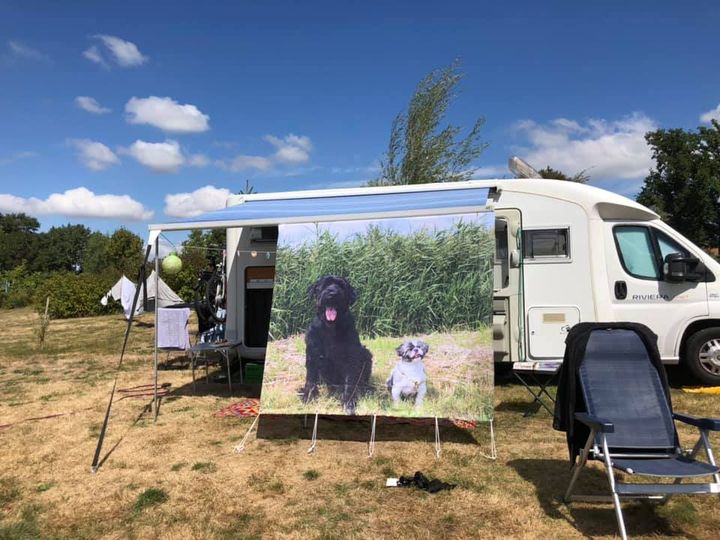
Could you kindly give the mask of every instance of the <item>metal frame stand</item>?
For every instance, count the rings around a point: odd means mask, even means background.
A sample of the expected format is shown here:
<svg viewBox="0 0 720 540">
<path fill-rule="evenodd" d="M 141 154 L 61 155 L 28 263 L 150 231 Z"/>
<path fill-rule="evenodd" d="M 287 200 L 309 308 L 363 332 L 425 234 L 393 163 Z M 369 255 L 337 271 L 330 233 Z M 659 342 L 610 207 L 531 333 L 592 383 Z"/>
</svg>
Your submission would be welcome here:
<svg viewBox="0 0 720 540">
<path fill-rule="evenodd" d="M 545 367 L 542 363 L 528 362 L 517 362 L 513 364 L 513 374 L 523 385 L 534 398 L 523 414 L 524 418 L 530 416 L 542 407 L 552 416 L 554 413 L 546 402 L 547 400 L 553 407 L 556 399 L 547 391 L 547 387 L 556 381 L 559 374 L 560 367 L 560 363 L 554 363 L 549 367 Z M 533 411 L 533 407 L 537 402 L 538 408 Z M 537 392 L 533 386 L 538 388 Z"/>
</svg>

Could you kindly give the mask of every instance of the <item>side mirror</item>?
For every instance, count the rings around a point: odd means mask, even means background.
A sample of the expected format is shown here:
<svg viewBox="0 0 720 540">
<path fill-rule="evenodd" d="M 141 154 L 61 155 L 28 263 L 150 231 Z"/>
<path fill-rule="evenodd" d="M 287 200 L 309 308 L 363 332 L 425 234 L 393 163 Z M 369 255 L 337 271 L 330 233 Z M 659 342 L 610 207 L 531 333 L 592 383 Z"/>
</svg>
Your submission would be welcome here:
<svg viewBox="0 0 720 540">
<path fill-rule="evenodd" d="M 519 268 L 521 263 L 519 250 L 514 249 L 516 250 L 511 250 L 510 255 L 510 267 L 513 268 Z"/>
<path fill-rule="evenodd" d="M 699 259 L 695 257 L 686 257 L 680 253 L 670 253 L 665 258 L 663 266 L 663 277 L 665 281 L 676 283 L 686 281 L 692 281 L 698 277 L 692 270 L 700 263 Z"/>
</svg>

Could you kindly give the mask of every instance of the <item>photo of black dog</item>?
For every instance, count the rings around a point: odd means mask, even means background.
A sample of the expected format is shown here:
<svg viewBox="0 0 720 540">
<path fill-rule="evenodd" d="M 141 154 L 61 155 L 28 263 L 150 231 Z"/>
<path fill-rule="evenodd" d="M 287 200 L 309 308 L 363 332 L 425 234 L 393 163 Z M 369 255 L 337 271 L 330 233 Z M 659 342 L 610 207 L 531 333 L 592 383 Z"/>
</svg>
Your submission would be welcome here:
<svg viewBox="0 0 720 540">
<path fill-rule="evenodd" d="M 306 379 L 302 395 L 303 401 L 307 403 L 318 396 L 320 384 L 325 384 L 332 395 L 338 397 L 347 414 L 355 414 L 358 398 L 369 391 L 372 366 L 372 355 L 368 349 L 361 344 L 350 308 L 357 299 L 357 292 L 344 277 L 326 275 L 318 279 L 308 290 L 309 298 L 315 302 L 316 313 L 305 335 L 306 349 Z"/>
</svg>

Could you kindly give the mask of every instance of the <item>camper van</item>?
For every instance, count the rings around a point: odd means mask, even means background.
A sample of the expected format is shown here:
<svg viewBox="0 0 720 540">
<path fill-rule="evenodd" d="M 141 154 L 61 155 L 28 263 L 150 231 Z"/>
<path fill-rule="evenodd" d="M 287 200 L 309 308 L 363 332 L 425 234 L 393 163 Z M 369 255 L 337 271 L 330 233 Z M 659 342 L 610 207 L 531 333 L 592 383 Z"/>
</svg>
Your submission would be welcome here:
<svg viewBox="0 0 720 540">
<path fill-rule="evenodd" d="M 570 328 L 581 321 L 629 321 L 643 323 L 656 332 L 661 356 L 666 364 L 682 364 L 700 383 L 720 385 L 720 264 L 661 220 L 655 212 L 629 199 L 595 187 L 564 181 L 536 179 L 514 179 L 367 188 L 321 190 L 230 196 L 226 208 L 200 222 L 180 224 L 171 228 L 227 227 L 227 252 L 238 256 L 228 258 L 227 335 L 241 342 L 240 354 L 247 359 L 264 359 L 270 317 L 278 223 L 312 222 L 313 210 L 300 217 L 291 211 L 267 214 L 253 209 L 306 206 L 334 219 L 353 219 L 354 204 L 376 196 L 396 194 L 409 201 L 454 196 L 463 211 L 494 211 L 496 250 L 494 270 L 493 335 L 495 362 L 548 361 L 563 359 L 565 338 Z M 242 220 L 224 222 L 225 214 L 239 204 L 247 209 Z M 482 207 L 474 206 L 472 193 L 485 189 Z M 406 213 L 396 208 L 392 217 L 416 215 L 410 203 Z M 362 219 L 374 218 L 366 209 Z"/>
</svg>

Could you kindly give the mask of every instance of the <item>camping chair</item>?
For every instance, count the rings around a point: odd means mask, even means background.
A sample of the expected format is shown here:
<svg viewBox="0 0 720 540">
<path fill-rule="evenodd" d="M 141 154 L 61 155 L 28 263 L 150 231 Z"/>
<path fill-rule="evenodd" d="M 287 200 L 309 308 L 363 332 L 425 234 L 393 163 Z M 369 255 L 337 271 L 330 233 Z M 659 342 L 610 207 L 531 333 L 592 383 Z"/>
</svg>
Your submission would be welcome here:
<svg viewBox="0 0 720 540">
<path fill-rule="evenodd" d="M 586 412 L 575 412 L 575 419 L 590 428 L 590 435 L 573 467 L 571 480 L 565 495 L 565 501 L 606 502 L 612 501 L 622 538 L 627 539 L 620 498 L 641 498 L 665 501 L 673 494 L 720 493 L 720 475 L 710 446 L 708 432 L 720 430 L 720 420 L 694 417 L 672 412 L 669 397 L 645 344 L 637 332 L 627 329 L 601 329 L 591 331 L 578 372 L 578 382 L 585 402 Z M 611 491 L 611 496 L 589 496 L 573 495 L 573 489 L 580 472 L 589 458 L 604 462 Z M 674 419 L 699 428 L 699 440 L 690 452 L 684 453 L 680 447 Z M 674 483 L 621 483 L 616 481 L 613 468 L 630 475 L 675 479 Z M 710 483 L 680 483 L 684 480 L 698 477 L 713 477 Z M 696 460 L 701 447 L 705 453 L 708 463 Z"/>
<path fill-rule="evenodd" d="M 225 364 L 227 371 L 227 376 L 229 391 L 232 395 L 231 360 L 231 354 L 232 350 L 241 345 L 241 341 L 229 341 L 225 339 L 225 323 L 218 323 L 203 332 L 199 332 L 197 338 L 196 344 L 189 348 L 192 377 L 193 393 L 196 389 L 196 383 L 195 372 L 197 363 L 203 363 L 205 367 L 205 373 L 206 383 L 209 383 L 209 364 L 214 363 Z M 243 383 L 242 370 L 241 368 L 240 379 L 241 384 Z"/>
</svg>

